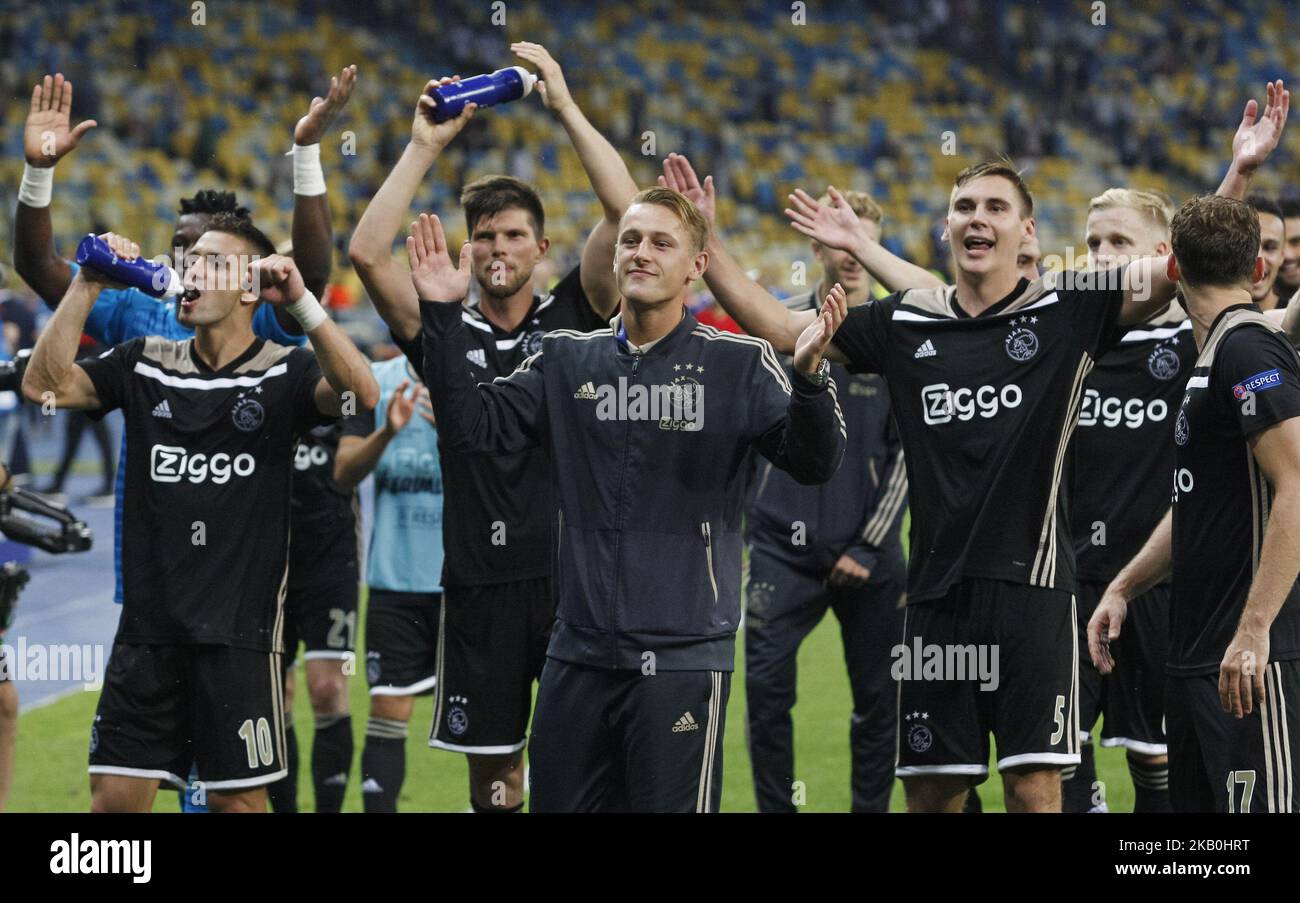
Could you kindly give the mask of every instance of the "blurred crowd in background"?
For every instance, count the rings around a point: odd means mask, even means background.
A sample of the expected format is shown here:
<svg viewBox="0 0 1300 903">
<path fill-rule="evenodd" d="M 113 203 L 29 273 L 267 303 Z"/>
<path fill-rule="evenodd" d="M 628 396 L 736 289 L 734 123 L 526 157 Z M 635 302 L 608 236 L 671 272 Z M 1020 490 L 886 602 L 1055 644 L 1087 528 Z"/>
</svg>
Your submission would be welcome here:
<svg viewBox="0 0 1300 903">
<path fill-rule="evenodd" d="M 1041 248 L 1046 255 L 1080 247 L 1088 199 L 1114 184 L 1156 188 L 1180 199 L 1218 185 L 1246 95 L 1262 101 L 1266 79 L 1300 70 L 1300 48 L 1287 39 L 1288 3 L 1277 0 L 1148 0 L 1140 4 L 1078 0 L 878 0 L 844 3 L 738 0 L 697 7 L 671 0 L 536 3 L 433 0 L 177 3 L 166 0 L 100 0 L 32 5 L 0 0 L 0 260 L 7 278 L 0 291 L 5 356 L 33 344 L 46 311 L 11 271 L 13 209 L 23 164 L 22 133 L 32 86 L 44 72 L 62 72 L 75 83 L 73 123 L 92 117 L 100 124 L 57 169 L 52 211 L 58 247 L 67 255 L 85 232 L 114 230 L 137 240 L 150 256 L 167 252 L 178 199 L 206 187 L 232 188 L 274 240 L 287 240 L 292 203 L 291 128 L 340 67 L 356 62 L 360 77 L 353 97 L 322 153 L 334 223 L 337 260 L 326 303 L 374 358 L 393 353 L 345 253 L 351 230 L 406 143 L 415 102 L 427 80 L 446 74 L 472 75 L 514 64 L 507 47 L 514 40 L 543 42 L 561 64 L 572 92 L 594 124 L 620 149 L 639 183 L 652 185 L 668 152 L 683 152 L 718 185 L 720 226 L 733 253 L 779 296 L 807 289 L 791 281 L 799 260 L 812 269 L 812 252 L 780 212 L 795 186 L 819 195 L 828 184 L 870 192 L 885 209 L 884 242 L 894 252 L 943 273 L 949 264 L 940 233 L 952 177 L 969 163 L 1006 151 L 1016 157 L 1034 191 Z M 478 115 L 437 162 L 415 208 L 441 213 L 463 238 L 457 200 L 461 184 L 483 173 L 504 172 L 535 183 L 545 201 L 554 277 L 575 262 L 600 209 L 565 135 L 535 97 Z M 1278 180 L 1300 157 L 1300 132 L 1292 128 L 1256 188 L 1286 199 L 1300 190 Z M 0 454 L 26 472 L 16 398 L 0 399 Z M 693 305 L 707 316 L 712 300 L 702 292 Z M 26 430 L 43 428 L 30 414 Z"/>
</svg>

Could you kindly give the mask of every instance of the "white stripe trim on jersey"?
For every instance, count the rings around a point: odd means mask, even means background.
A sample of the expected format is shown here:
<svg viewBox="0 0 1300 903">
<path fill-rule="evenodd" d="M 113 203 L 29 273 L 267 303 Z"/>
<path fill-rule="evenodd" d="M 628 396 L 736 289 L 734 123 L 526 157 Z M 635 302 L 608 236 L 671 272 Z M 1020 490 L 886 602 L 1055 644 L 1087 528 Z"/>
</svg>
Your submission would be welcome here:
<svg viewBox="0 0 1300 903">
<path fill-rule="evenodd" d="M 1208 376 L 1191 376 L 1186 383 L 1186 388 L 1208 388 L 1209 382 Z"/>
<path fill-rule="evenodd" d="M 1171 327 L 1148 329 L 1135 329 L 1128 332 L 1120 339 L 1120 343 L 1132 343 L 1155 340 L 1164 339 L 1192 329 L 1191 320 L 1187 320 L 1180 324 Z"/>
<path fill-rule="evenodd" d="M 840 432 L 846 443 L 848 440 L 847 427 L 838 398 L 838 387 L 833 379 L 828 378 L 827 389 L 831 395 L 832 399 L 833 407 L 839 427 Z"/>
<path fill-rule="evenodd" d="M 489 746 L 463 746 L 431 738 L 428 743 L 428 747 L 454 752 L 473 755 L 507 755 L 523 749 L 526 744 L 526 738 L 511 745 Z"/>
<path fill-rule="evenodd" d="M 787 395 L 792 391 L 790 383 L 782 368 L 770 343 L 760 338 L 721 332 L 715 328 L 701 324 L 692 330 L 692 334 L 708 340 L 728 341 L 758 348 L 760 352 L 760 359 L 763 365 L 775 378 L 778 384 Z"/>
<path fill-rule="evenodd" d="M 161 370 L 142 361 L 138 361 L 134 367 L 134 372 L 153 379 L 172 388 L 208 390 L 256 386 L 269 378 L 286 374 L 288 370 L 287 364 L 283 362 L 274 365 L 258 376 L 204 378 L 196 377 L 180 377 L 165 373 Z"/>
<path fill-rule="evenodd" d="M 1266 666 L 1265 681 L 1265 697 L 1260 703 L 1259 713 L 1265 754 L 1266 774 L 1268 781 L 1268 812 L 1288 812 L 1292 791 L 1292 774 L 1289 744 L 1289 727 L 1286 722 L 1285 700 L 1282 688 L 1281 663 L 1273 662 Z"/>
<path fill-rule="evenodd" d="M 1154 756 L 1168 755 L 1168 744 L 1151 743 L 1130 738 L 1118 737 L 1100 739 L 1100 745 L 1104 748 L 1121 747 L 1141 755 Z"/>
<path fill-rule="evenodd" d="M 283 776 L 288 774 L 288 765 L 287 730 L 285 721 L 284 704 L 285 700 L 283 656 L 278 653 L 270 653 L 268 657 L 271 679 L 273 721 L 279 745 L 277 746 L 282 767 L 278 773 Z M 203 781 L 206 787 L 219 789 L 219 784 L 232 788 L 242 786 L 258 786 L 258 784 L 241 784 L 236 781 L 212 782 Z"/>
<path fill-rule="evenodd" d="M 436 687 L 437 681 L 437 673 L 421 679 L 407 686 L 399 687 L 388 685 L 376 685 L 369 689 L 369 696 L 405 696 L 416 695 L 431 688 Z"/>
<path fill-rule="evenodd" d="M 1061 765 L 1078 765 L 1081 761 L 1080 753 L 1046 753 L 1030 753 L 1011 756 L 997 760 L 997 767 L 1000 772 L 1006 769 L 1028 764 Z"/>
<path fill-rule="evenodd" d="M 1062 478 L 1062 471 L 1069 446 L 1080 413 L 1085 378 L 1092 369 L 1092 361 L 1085 351 L 1077 367 L 1058 444 L 1053 469 L 1053 481 L 1043 521 L 1038 548 L 1030 574 L 1030 584 L 1050 588 L 1055 586 L 1057 531 L 1057 500 Z"/>
<path fill-rule="evenodd" d="M 507 382 L 511 377 L 520 372 L 532 369 L 532 364 L 541 356 L 543 352 L 539 351 L 534 354 L 526 358 L 508 375 L 495 377 L 492 381 L 494 384 Z"/>
<path fill-rule="evenodd" d="M 907 494 L 908 487 L 902 450 L 896 454 L 894 468 L 887 486 L 885 496 L 868 522 L 862 534 L 862 539 L 870 544 L 879 545 L 886 539 L 886 533 L 900 509 Z"/>
<path fill-rule="evenodd" d="M 961 764 L 949 765 L 905 766 L 896 768 L 895 773 L 897 777 L 917 776 L 935 774 L 972 775 L 988 775 L 988 765 Z"/>
<path fill-rule="evenodd" d="M 1044 296 L 1039 300 L 1031 304 L 1006 313 L 1013 314 L 1036 309 L 1051 305 L 1060 302 L 1060 297 L 1056 291 L 1052 291 Z"/>
<path fill-rule="evenodd" d="M 121 776 L 144 779 L 166 781 L 171 784 L 177 789 L 182 790 L 188 789 L 189 785 L 187 781 L 166 770 L 139 769 L 135 768 L 118 766 L 90 765 L 88 769 L 88 774 L 101 774 Z"/>
<path fill-rule="evenodd" d="M 1067 752 L 1081 755 L 1081 745 L 1080 740 L 1081 728 L 1079 694 L 1079 647 L 1077 606 L 1076 597 L 1071 594 L 1071 619 L 1073 662 L 1069 707 L 1069 720 L 1067 726 Z"/>
<path fill-rule="evenodd" d="M 474 316 L 467 310 L 462 309 L 462 322 L 484 331 L 491 333 L 493 328 L 486 322 Z"/>
<path fill-rule="evenodd" d="M 200 778 L 200 782 L 205 789 L 218 791 L 253 788 L 276 782 L 287 776 L 289 768 L 285 767 L 274 773 L 249 778 L 218 781 L 207 781 Z"/>
</svg>

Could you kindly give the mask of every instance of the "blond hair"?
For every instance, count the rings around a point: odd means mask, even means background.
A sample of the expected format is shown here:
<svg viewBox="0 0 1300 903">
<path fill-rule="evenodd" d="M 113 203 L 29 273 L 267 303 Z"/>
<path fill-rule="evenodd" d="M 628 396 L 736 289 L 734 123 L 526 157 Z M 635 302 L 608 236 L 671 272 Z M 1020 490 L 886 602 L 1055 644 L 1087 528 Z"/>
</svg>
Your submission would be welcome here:
<svg viewBox="0 0 1300 903">
<path fill-rule="evenodd" d="M 695 252 L 702 251 L 707 243 L 710 230 L 708 221 L 695 205 L 682 194 L 672 189 L 661 187 L 652 187 L 638 193 L 630 202 L 629 207 L 638 204 L 651 204 L 661 206 L 670 210 L 686 229 L 692 241 Z"/>
<path fill-rule="evenodd" d="M 1095 211 L 1121 208 L 1134 210 L 1151 226 L 1157 229 L 1165 240 L 1169 239 L 1175 208 L 1170 198 L 1163 193 L 1155 190 L 1123 188 L 1110 188 L 1090 201 L 1089 214 Z"/>
</svg>

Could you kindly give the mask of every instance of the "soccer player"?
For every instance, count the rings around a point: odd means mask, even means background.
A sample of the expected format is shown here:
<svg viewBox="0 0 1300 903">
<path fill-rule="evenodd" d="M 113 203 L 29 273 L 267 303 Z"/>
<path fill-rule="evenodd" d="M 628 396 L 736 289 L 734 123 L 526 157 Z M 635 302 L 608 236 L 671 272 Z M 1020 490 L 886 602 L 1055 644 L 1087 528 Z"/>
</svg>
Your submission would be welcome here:
<svg viewBox="0 0 1300 903">
<path fill-rule="evenodd" d="M 615 265 L 623 310 L 604 331 L 553 331 L 510 377 L 476 385 L 462 362 L 466 347 L 458 304 L 468 288 L 472 256 L 468 242 L 461 250 L 459 269 L 451 263 L 439 221 L 422 215 L 408 240 L 412 277 L 422 302 L 426 378 L 444 442 L 463 451 L 500 455 L 539 445 L 548 447 L 559 508 L 555 524 L 557 614 L 539 687 L 531 744 L 532 811 L 716 811 L 721 792 L 721 745 L 739 615 L 740 520 L 751 447 L 807 484 L 832 477 L 844 452 L 844 422 L 822 353 L 845 313 L 844 292 L 837 285 L 798 342 L 791 382 L 767 342 L 701 327 L 684 308 L 689 289 L 707 267 L 707 220 L 684 196 L 663 187 L 636 194 L 620 224 Z"/>
<path fill-rule="evenodd" d="M 1173 597 L 1166 701 L 1170 756 L 1170 799 L 1175 812 L 1300 812 L 1293 771 L 1300 736 L 1293 725 L 1300 724 L 1300 592 L 1295 583 L 1300 564 L 1300 365 L 1293 347 L 1252 301 L 1266 265 L 1260 258 L 1260 218 L 1248 204 L 1216 196 L 1188 201 L 1173 218 L 1169 276 L 1178 282 L 1192 321 L 1198 356 L 1174 425 L 1173 506 L 1139 553 L 1110 584 L 1087 628 L 1091 658 L 1103 673 L 1115 667 L 1111 644 L 1121 637 L 1128 606 L 1164 576 L 1173 574 Z"/>
<path fill-rule="evenodd" d="M 916 661 L 900 685 L 899 769 L 912 811 L 958 811 L 968 786 L 987 775 L 988 733 L 994 732 L 1009 811 L 1059 811 L 1061 766 L 1079 763 L 1074 560 L 1062 476 L 1087 374 L 1127 327 L 1148 319 L 1172 301 L 1174 289 L 1160 257 L 1135 260 L 1120 270 L 1044 282 L 1024 279 L 1017 269 L 1018 250 L 1035 231 L 1032 198 L 1015 169 L 1002 160 L 963 170 L 951 194 L 945 233 L 951 244 L 958 284 L 943 291 L 908 291 L 852 312 L 828 352 L 854 369 L 880 371 L 888 378 L 906 453 L 913 519 L 905 644 L 943 656 L 945 679 L 931 680 Z M 1255 101 L 1247 104 L 1248 150 L 1234 154 L 1234 170 L 1252 170 L 1277 146 L 1290 98 L 1279 81 L 1267 86 L 1268 104 L 1257 123 Z M 807 319 L 778 304 L 719 298 L 742 326 L 785 350 Z M 843 248 L 859 241 L 838 207 L 827 207 L 797 191 L 787 212 L 798 232 Z M 929 341 L 937 355 L 914 356 Z"/>
<path fill-rule="evenodd" d="M 364 358 L 308 292 L 292 260 L 274 254 L 274 246 L 246 217 L 216 217 L 194 245 L 177 316 L 196 336 L 180 341 L 148 336 L 118 345 L 96 360 L 74 363 L 77 341 L 104 282 L 88 269 L 77 273 L 37 344 L 23 382 L 25 398 L 100 415 L 123 408 L 128 446 L 123 548 L 124 608 L 92 730 L 90 766 L 93 811 L 150 811 L 160 780 L 185 787 L 184 772 L 196 761 L 214 811 L 265 811 L 266 785 L 283 776 L 286 769 L 281 652 L 293 448 L 299 434 L 342 413 L 347 392 L 361 405 L 373 406 L 379 392 Z M 286 307 L 312 341 L 316 354 L 256 339 L 251 324 L 259 299 Z M 138 257 L 135 244 L 111 234 L 104 237 L 123 259 Z"/>
<path fill-rule="evenodd" d="M 403 356 L 371 365 L 381 392 L 376 410 L 345 419 L 334 474 L 341 486 L 354 487 L 370 473 L 375 475 L 373 516 L 367 560 L 366 674 L 370 687 L 370 710 L 362 759 L 362 792 L 365 812 L 396 812 L 405 774 L 405 740 L 416 697 L 433 694 L 436 681 L 441 606 L 443 485 L 431 407 L 422 385 L 412 388 L 418 377 L 409 361 Z"/>
<path fill-rule="evenodd" d="M 556 508 L 545 450 L 534 447 L 503 458 L 461 453 L 439 438 L 446 491 L 444 587 L 438 682 L 430 746 L 468 754 L 471 804 L 477 812 L 521 811 L 523 804 L 523 756 L 534 682 L 541 673 L 556 607 L 551 588 L 551 523 Z M 544 295 L 535 290 L 534 271 L 549 251 L 542 201 L 532 187 L 508 176 L 484 176 L 465 186 L 460 197 L 473 254 L 471 296 L 462 315 L 467 367 L 481 381 L 507 376 L 540 347 L 542 336 L 555 329 L 593 330 L 603 327 L 619 303 L 612 263 L 618 219 L 638 189 L 617 151 L 592 127 L 570 95 L 560 67 L 540 44 L 518 43 L 511 51 L 537 67 L 542 77 L 536 90 L 570 137 L 604 212 L 587 239 L 581 262 Z M 471 104 L 459 118 L 435 125 L 428 117 L 431 100 L 422 93 L 414 117 L 411 142 L 359 221 L 349 248 L 350 257 L 394 339 L 419 372 L 423 371 L 420 310 L 406 261 L 391 252 L 424 174 L 475 112 Z"/>
<path fill-rule="evenodd" d="M 1300 290 L 1300 200 L 1288 199 L 1279 203 L 1283 217 L 1286 240 L 1282 264 L 1278 271 L 1278 275 L 1275 287 L 1279 307 L 1285 307 L 1293 295 Z"/>
<path fill-rule="evenodd" d="M 19 704 L 17 689 L 10 679 L 3 642 L 5 630 L 9 627 L 13 612 L 4 599 L 0 599 L 0 813 L 4 812 L 14 770 L 17 720 Z M 8 491 L 12 483 L 12 477 L 6 465 L 0 462 L 0 492 Z"/>
<path fill-rule="evenodd" d="M 1286 228 L 1282 209 L 1273 199 L 1263 195 L 1253 194 L 1246 198 L 1246 202 L 1256 211 L 1259 221 L 1260 242 L 1259 255 L 1264 265 L 1263 274 L 1252 286 L 1252 301 L 1264 311 L 1272 310 L 1279 305 L 1279 297 L 1273 291 L 1286 254 Z"/>
<path fill-rule="evenodd" d="M 831 365 L 849 437 L 846 459 L 833 478 L 820 486 L 804 486 L 769 462 L 759 462 L 754 493 L 747 513 L 748 581 L 746 586 L 745 679 L 749 746 L 757 805 L 761 812 L 797 812 L 791 711 L 796 697 L 796 662 L 799 646 L 830 609 L 839 621 L 853 698 L 849 735 L 852 751 L 852 811 L 887 812 L 893 782 L 896 691 L 890 676 L 890 650 L 901 638 L 906 569 L 899 534 L 907 497 L 906 475 L 884 379 L 872 374 L 852 375 L 840 365 Z M 872 301 L 874 282 L 865 268 L 847 251 L 810 242 L 824 273 L 815 290 L 784 299 L 789 310 L 815 310 L 834 284 L 843 286 L 849 310 Z M 868 194 L 853 191 L 841 196 L 858 217 L 864 244 L 879 247 L 883 210 Z M 672 189 L 687 188 L 693 175 L 688 158 L 674 153 L 665 159 L 663 182 Z M 757 282 L 723 284 L 706 272 L 706 281 L 718 291 L 766 292 Z M 707 198 L 700 211 L 712 225 L 715 210 Z M 711 234 L 710 248 L 721 242 Z"/>
<path fill-rule="evenodd" d="M 318 728 L 311 759 L 318 810 L 335 812 L 341 803 L 353 750 L 342 664 L 353 653 L 357 586 L 356 543 L 351 494 L 342 495 L 329 484 L 333 460 L 312 469 L 312 457 L 329 456 L 336 441 L 327 430 L 318 444 L 315 430 L 307 436 L 307 468 L 295 483 L 291 557 L 302 565 L 291 569 L 286 619 L 287 660 L 292 663 L 300 636 L 307 643 L 307 679 Z M 70 128 L 72 82 L 48 76 L 35 87 L 24 136 L 27 161 L 15 224 L 15 267 L 51 307 L 61 298 L 79 267 L 61 258 L 54 248 L 49 211 L 53 166 L 77 145 L 94 120 Z M 319 141 L 346 104 L 356 83 L 356 66 L 348 66 L 332 79 L 327 95 L 315 98 L 294 130 L 294 210 L 292 228 L 296 262 L 310 292 L 323 294 L 332 263 L 332 231 L 324 179 L 319 163 Z M 109 347 L 145 335 L 184 339 L 194 333 L 176 318 L 176 300 L 161 302 L 135 289 L 103 288 L 88 319 L 86 332 Z M 221 214 L 249 215 L 232 193 L 207 189 L 181 200 L 172 242 L 179 264 L 214 217 Z M 278 344 L 297 345 L 305 341 L 294 319 L 271 305 L 258 305 L 252 326 L 258 336 Z M 269 790 L 276 812 L 297 811 L 297 742 L 292 722 L 286 726 L 289 774 Z M 115 534 L 116 603 L 122 601 L 121 553 L 124 469 L 120 465 L 116 483 Z M 292 671 L 285 672 L 286 708 L 292 710 Z"/>
<path fill-rule="evenodd" d="M 1082 643 L 1086 643 L 1088 621 L 1107 585 L 1143 544 L 1168 507 L 1166 476 L 1173 468 L 1172 422 L 1196 356 L 1190 322 L 1176 303 L 1125 332 L 1115 348 L 1102 356 L 1086 382 L 1075 439 L 1071 526 L 1078 571 L 1076 611 Z M 1124 746 L 1135 791 L 1135 812 L 1169 812 L 1167 748 L 1164 727 L 1164 671 L 1168 641 L 1169 585 L 1163 581 L 1152 587 L 1116 656 L 1117 672 L 1106 680 L 1084 655 L 1079 667 L 1080 765 L 1063 769 L 1063 812 L 1107 811 L 1104 793 L 1096 783 L 1093 732 L 1098 716 L 1105 712 L 1102 747 Z M 1170 248 L 1169 222 L 1174 210 L 1167 197 L 1152 191 L 1112 188 L 1090 201 L 1085 238 L 1090 270 L 1107 270 L 1135 257 L 1168 255 Z"/>
</svg>

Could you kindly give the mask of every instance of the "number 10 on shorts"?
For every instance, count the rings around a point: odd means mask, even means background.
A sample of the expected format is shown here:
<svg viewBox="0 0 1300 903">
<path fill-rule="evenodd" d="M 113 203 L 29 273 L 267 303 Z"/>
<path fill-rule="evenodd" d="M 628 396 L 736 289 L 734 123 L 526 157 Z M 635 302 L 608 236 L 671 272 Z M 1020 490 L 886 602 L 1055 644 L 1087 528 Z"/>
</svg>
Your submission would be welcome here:
<svg viewBox="0 0 1300 903">
<path fill-rule="evenodd" d="M 241 725 L 238 731 L 238 736 L 245 742 L 249 769 L 257 769 L 259 765 L 268 766 L 272 764 L 273 758 L 273 748 L 271 731 L 267 718 L 258 718 L 255 727 L 252 719 L 245 720 Z"/>
</svg>

